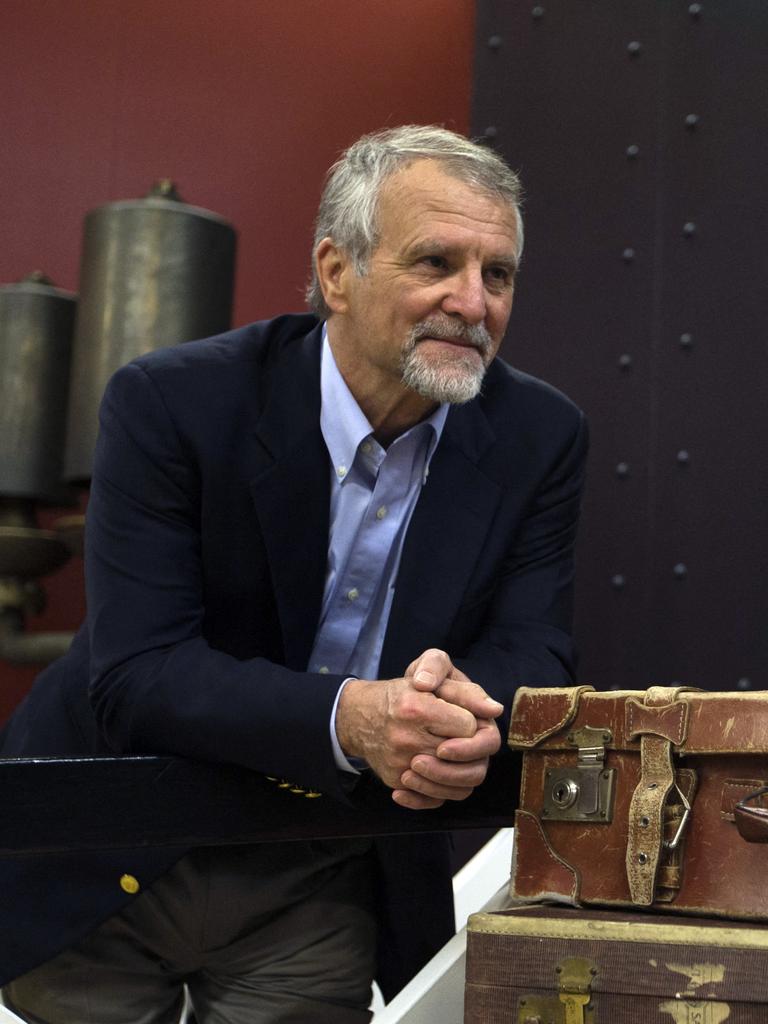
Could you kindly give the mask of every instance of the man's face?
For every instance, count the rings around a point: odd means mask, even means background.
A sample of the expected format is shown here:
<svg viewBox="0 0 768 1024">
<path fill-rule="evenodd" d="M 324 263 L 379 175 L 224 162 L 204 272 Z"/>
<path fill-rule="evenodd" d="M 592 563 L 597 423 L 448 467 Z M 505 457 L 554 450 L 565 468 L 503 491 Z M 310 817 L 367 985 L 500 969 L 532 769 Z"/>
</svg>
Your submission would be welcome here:
<svg viewBox="0 0 768 1024">
<path fill-rule="evenodd" d="M 464 401 L 477 394 L 486 367 L 499 349 L 511 311 L 516 257 L 516 221 L 512 207 L 447 174 L 436 160 L 419 160 L 393 175 L 382 188 L 378 209 L 380 241 L 371 257 L 367 273 L 359 278 L 350 267 L 345 273 L 343 318 L 348 350 L 354 349 L 354 375 L 385 390 L 415 393 L 431 402 Z"/>
</svg>

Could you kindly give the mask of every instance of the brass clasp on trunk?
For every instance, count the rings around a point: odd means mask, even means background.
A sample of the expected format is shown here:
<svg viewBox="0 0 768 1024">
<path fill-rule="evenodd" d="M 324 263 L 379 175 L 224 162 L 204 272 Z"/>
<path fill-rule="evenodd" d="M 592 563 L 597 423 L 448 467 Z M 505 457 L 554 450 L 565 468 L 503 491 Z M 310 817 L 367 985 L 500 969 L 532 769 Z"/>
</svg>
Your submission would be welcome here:
<svg viewBox="0 0 768 1024">
<path fill-rule="evenodd" d="M 591 1002 L 591 986 L 598 972 L 595 964 L 586 958 L 578 957 L 570 957 L 562 960 L 555 967 L 556 982 L 558 991 L 558 996 L 523 995 L 519 998 L 517 1024 L 598 1024 Z"/>
</svg>

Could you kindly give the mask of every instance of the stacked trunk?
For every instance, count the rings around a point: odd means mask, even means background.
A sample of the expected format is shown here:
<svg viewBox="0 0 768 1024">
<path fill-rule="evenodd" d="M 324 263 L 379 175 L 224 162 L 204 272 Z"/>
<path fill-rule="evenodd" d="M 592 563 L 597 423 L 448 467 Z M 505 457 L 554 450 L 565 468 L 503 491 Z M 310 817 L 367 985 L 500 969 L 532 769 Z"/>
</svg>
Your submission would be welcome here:
<svg viewBox="0 0 768 1024">
<path fill-rule="evenodd" d="M 768 920 L 765 841 L 768 837 L 765 791 L 768 780 L 768 693 L 707 693 L 682 687 L 596 693 L 589 687 L 518 690 L 508 743 L 524 755 L 511 888 L 512 910 L 499 915 L 476 915 L 469 924 L 466 1021 L 512 1020 L 522 1024 L 570 1024 L 666 1021 L 706 1023 L 768 1020 L 768 929 L 759 923 Z M 577 908 L 606 907 L 614 911 L 544 907 L 552 901 Z"/>
</svg>

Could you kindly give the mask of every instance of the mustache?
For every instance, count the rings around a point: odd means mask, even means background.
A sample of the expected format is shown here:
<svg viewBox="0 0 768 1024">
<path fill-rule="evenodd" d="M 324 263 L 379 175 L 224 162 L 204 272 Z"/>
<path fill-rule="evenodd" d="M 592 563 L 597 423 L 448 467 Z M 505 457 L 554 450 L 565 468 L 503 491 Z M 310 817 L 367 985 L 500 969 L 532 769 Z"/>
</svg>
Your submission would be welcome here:
<svg viewBox="0 0 768 1024">
<path fill-rule="evenodd" d="M 492 345 L 492 339 L 486 328 L 482 324 L 474 325 L 453 321 L 447 321 L 435 319 L 429 319 L 417 323 L 412 329 L 409 341 L 411 349 L 423 338 L 431 338 L 450 341 L 458 341 L 469 345 L 475 348 L 484 356 L 490 352 Z"/>
</svg>

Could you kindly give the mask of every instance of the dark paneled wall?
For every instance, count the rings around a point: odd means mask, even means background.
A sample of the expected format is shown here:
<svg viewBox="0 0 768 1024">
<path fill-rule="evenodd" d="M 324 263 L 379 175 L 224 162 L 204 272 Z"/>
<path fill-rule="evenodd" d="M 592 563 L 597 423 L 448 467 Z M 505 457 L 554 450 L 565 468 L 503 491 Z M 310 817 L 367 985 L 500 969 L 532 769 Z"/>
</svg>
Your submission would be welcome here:
<svg viewBox="0 0 768 1024">
<path fill-rule="evenodd" d="M 638 687 L 677 680 L 711 689 L 768 688 L 768 575 L 765 570 L 768 510 L 768 358 L 765 252 L 768 233 L 768 4 L 755 0 L 620 0 L 547 0 L 542 4 L 479 0 L 473 132 L 485 136 L 520 170 L 526 190 L 526 249 L 510 330 L 502 352 L 511 362 L 562 387 L 587 411 L 592 429 L 592 455 L 579 552 L 576 626 L 583 682 Z"/>
</svg>

